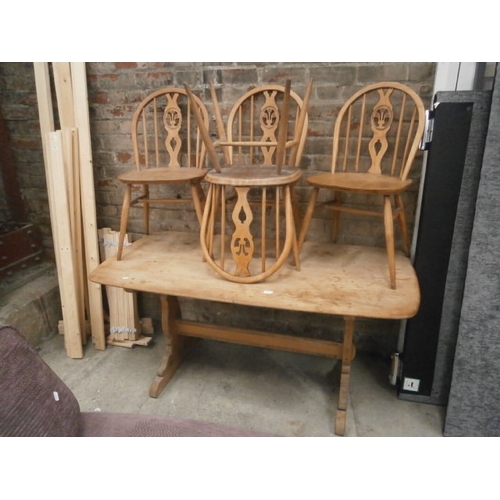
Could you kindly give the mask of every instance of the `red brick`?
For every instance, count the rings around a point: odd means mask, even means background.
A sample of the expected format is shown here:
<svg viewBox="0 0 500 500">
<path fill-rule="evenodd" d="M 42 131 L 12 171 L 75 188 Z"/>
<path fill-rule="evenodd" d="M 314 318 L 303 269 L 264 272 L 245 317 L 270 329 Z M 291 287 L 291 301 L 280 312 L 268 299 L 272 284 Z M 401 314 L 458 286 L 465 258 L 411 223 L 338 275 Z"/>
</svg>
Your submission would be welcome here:
<svg viewBox="0 0 500 500">
<path fill-rule="evenodd" d="M 98 91 L 89 96 L 89 100 L 91 103 L 98 104 L 105 104 L 109 102 L 108 92 L 102 91 Z"/>
<path fill-rule="evenodd" d="M 125 152 L 120 152 L 116 154 L 116 157 L 119 162 L 123 164 L 128 164 L 132 159 L 132 154 Z"/>
<path fill-rule="evenodd" d="M 117 62 L 116 61 L 115 66 L 117 70 L 126 69 L 134 69 L 138 67 L 138 64 L 135 62 Z"/>
</svg>

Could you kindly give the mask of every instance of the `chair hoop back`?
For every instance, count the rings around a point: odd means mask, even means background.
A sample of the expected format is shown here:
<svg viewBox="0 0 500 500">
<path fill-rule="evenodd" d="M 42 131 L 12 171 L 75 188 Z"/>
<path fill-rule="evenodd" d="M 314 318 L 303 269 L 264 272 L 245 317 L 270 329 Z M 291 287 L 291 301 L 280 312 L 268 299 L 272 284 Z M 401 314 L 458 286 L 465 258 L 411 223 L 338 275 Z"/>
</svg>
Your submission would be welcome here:
<svg viewBox="0 0 500 500">
<path fill-rule="evenodd" d="M 422 100 L 415 91 L 403 84 L 396 82 L 380 82 L 363 88 L 352 96 L 342 107 L 335 122 L 333 140 L 332 172 L 367 172 L 371 174 L 381 174 L 393 176 L 403 180 L 407 178 L 418 148 L 424 130 L 425 110 Z"/>
<path fill-rule="evenodd" d="M 154 92 L 149 95 L 140 103 L 135 112 L 132 121 L 132 138 L 134 154 L 134 162 L 137 169 L 168 167 L 181 167 L 185 166 L 201 168 L 205 166 L 206 147 L 201 138 L 201 132 L 194 116 L 194 110 L 198 111 L 206 128 L 209 122 L 207 110 L 199 98 L 194 95 L 193 100 L 196 104 L 195 110 L 184 89 L 173 87 L 167 87 Z"/>
<path fill-rule="evenodd" d="M 200 112 L 194 107 L 194 113 L 198 126 L 200 130 L 202 140 L 205 145 L 212 166 L 217 172 L 221 172 L 221 166 L 214 146 L 209 134 L 208 125 L 203 122 L 203 118 Z M 186 93 L 191 102 L 196 102 L 197 97 L 193 94 L 191 89 L 189 85 L 185 82 L 184 86 L 186 90 Z"/>
<path fill-rule="evenodd" d="M 244 94 L 233 106 L 228 116 L 226 132 L 230 164 L 241 163 L 279 164 L 276 157 L 278 138 L 282 116 L 283 101 L 285 94 L 285 86 L 271 84 L 257 87 Z M 290 166 L 299 166 L 305 145 L 308 125 L 308 112 L 304 102 L 295 91 L 290 91 L 289 108 L 289 124 L 286 136 L 287 151 L 290 151 L 289 158 L 282 161 Z M 262 146 L 263 142 L 269 142 L 270 146 Z M 296 144 L 290 148 L 290 143 Z M 305 113 L 300 115 L 303 108 Z"/>
<path fill-rule="evenodd" d="M 280 174 L 285 160 L 285 151 L 286 141 L 288 133 L 288 120 L 279 119 L 278 138 L 278 142 L 276 150 L 276 169 L 278 174 Z M 291 80 L 287 80 L 285 86 L 281 110 L 280 111 L 280 117 L 287 117 L 289 110 L 290 102 Z"/>
</svg>

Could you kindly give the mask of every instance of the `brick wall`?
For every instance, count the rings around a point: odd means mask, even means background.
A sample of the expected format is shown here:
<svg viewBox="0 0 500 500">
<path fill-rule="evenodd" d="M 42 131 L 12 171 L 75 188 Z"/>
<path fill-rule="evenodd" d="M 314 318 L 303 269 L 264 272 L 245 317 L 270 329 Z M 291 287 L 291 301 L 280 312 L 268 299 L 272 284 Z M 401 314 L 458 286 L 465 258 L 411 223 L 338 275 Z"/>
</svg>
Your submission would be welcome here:
<svg viewBox="0 0 500 500">
<path fill-rule="evenodd" d="M 8 130 L 22 196 L 27 206 L 30 221 L 35 223 L 43 229 L 44 247 L 50 250 L 52 246 L 48 202 L 39 125 L 36 93 L 32 63 L 0 63 L 0 110 L 6 123 Z M 0 195 L 5 201 L 5 188 L 2 183 L 0 187 Z M 1 216 L 6 217 L 10 216 L 10 211 L 4 210 Z M 7 222 L 4 218 L 1 222 Z"/>
<path fill-rule="evenodd" d="M 369 83 L 382 80 L 393 80 L 409 83 L 429 104 L 432 90 L 435 63 L 308 63 L 247 63 L 196 63 L 89 63 L 88 67 L 90 100 L 99 223 L 117 229 L 122 197 L 122 188 L 116 179 L 119 173 L 133 167 L 130 146 L 130 122 L 135 106 L 151 89 L 169 85 L 180 85 L 187 81 L 196 93 L 201 96 L 211 110 L 211 103 L 207 85 L 213 80 L 220 88 L 222 112 L 227 111 L 232 103 L 251 86 L 264 83 L 284 83 L 285 79 L 291 78 L 294 89 L 302 96 L 308 79 L 313 78 L 315 83 L 310 108 L 309 134 L 303 158 L 303 177 L 297 189 L 300 202 L 304 207 L 309 195 L 306 178 L 309 174 L 329 169 L 333 121 L 339 108 L 354 91 Z M 342 218 L 344 228 L 338 242 L 384 245 L 383 232 L 372 220 L 347 215 Z M 183 210 L 181 205 L 177 209 L 161 207 L 152 211 L 153 230 L 197 231 L 197 223 L 194 212 Z M 317 211 L 309 232 L 309 239 L 328 240 L 331 213 Z M 418 181 L 405 199 L 408 207 L 410 231 L 412 229 Z M 137 233 L 142 230 L 141 212 L 135 209 L 131 215 L 130 230 Z M 418 180 L 421 162 L 419 156 L 411 176 Z"/>
<path fill-rule="evenodd" d="M 292 88 L 302 96 L 309 77 L 315 80 L 310 106 L 309 131 L 302 166 L 304 175 L 298 187 L 298 196 L 303 207 L 310 193 L 305 180 L 309 174 L 329 169 L 333 121 L 340 106 L 354 91 L 369 83 L 385 80 L 394 80 L 408 84 L 420 94 L 426 106 L 430 105 L 435 67 L 435 63 L 180 63 L 133 63 L 87 63 L 87 68 L 98 226 L 118 230 L 123 190 L 116 178 L 119 173 L 133 167 L 131 153 L 130 124 L 134 108 L 151 90 L 171 85 L 180 86 L 187 81 L 212 110 L 207 84 L 213 81 L 220 87 L 221 105 L 224 112 L 247 88 L 264 83 L 284 83 L 287 78 L 292 78 Z M 49 213 L 39 129 L 33 68 L 31 63 L 0 63 L 0 106 L 10 132 L 21 189 L 28 206 L 31 221 L 40 226 L 44 237 L 44 244 L 49 256 L 52 246 Z M 382 226 L 360 218 L 347 216 L 343 219 L 339 241 L 384 246 Z M 193 210 L 163 208 L 153 210 L 152 230 L 167 230 L 198 231 L 198 224 Z M 306 328 L 321 335 L 330 329 L 332 318 L 316 318 L 305 322 L 302 317 L 269 311 L 261 316 L 263 322 L 302 333 Z M 312 222 L 307 238 L 325 241 L 329 238 L 328 215 L 318 212 Z M 186 305 L 187 315 L 222 319 L 225 308 L 193 303 Z M 412 172 L 415 182 L 406 199 L 411 232 L 422 158 L 420 154 Z M 398 324 L 389 322 L 381 328 L 365 325 L 372 336 L 367 342 L 372 345 L 373 335 L 389 329 L 392 335 L 383 334 L 384 342 L 394 343 Z M 142 297 L 142 306 L 146 315 L 158 316 L 157 299 Z M 131 210 L 130 232 L 141 233 L 142 227 L 140 211 Z M 239 315 L 242 321 L 250 320 L 248 311 L 242 308 Z"/>
</svg>

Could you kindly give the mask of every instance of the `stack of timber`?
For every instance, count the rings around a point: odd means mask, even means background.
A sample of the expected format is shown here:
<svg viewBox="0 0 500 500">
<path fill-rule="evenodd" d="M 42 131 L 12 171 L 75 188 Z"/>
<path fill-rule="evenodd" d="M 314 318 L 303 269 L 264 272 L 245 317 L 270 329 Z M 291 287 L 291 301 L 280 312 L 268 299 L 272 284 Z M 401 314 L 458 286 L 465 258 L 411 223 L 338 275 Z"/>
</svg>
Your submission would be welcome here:
<svg viewBox="0 0 500 500">
<path fill-rule="evenodd" d="M 52 63 L 36 62 L 34 67 L 51 222 L 62 309 L 63 330 L 67 355 L 72 358 L 83 358 L 83 347 L 87 342 L 87 331 L 91 335 L 95 348 L 102 350 L 106 347 L 102 290 L 100 285 L 90 282 L 87 275 L 100 264 L 96 216 L 95 198 L 85 63 L 56 62 Z M 51 69 L 52 67 L 60 129 L 55 129 L 54 111 L 51 88 Z"/>
<path fill-rule="evenodd" d="M 152 340 L 153 329 L 151 319 L 144 318 L 140 321 L 139 317 L 137 303 L 137 294 L 134 292 L 128 292 L 121 288 L 107 286 L 105 287 L 109 310 L 109 335 L 107 338 L 107 344 L 123 347 L 132 347 L 135 345 L 148 345 Z M 101 259 L 104 261 L 116 254 L 118 246 L 119 232 L 113 231 L 109 228 L 104 228 L 98 230 L 101 254 Z M 124 244 L 129 245 L 128 235 L 126 234 Z"/>
</svg>

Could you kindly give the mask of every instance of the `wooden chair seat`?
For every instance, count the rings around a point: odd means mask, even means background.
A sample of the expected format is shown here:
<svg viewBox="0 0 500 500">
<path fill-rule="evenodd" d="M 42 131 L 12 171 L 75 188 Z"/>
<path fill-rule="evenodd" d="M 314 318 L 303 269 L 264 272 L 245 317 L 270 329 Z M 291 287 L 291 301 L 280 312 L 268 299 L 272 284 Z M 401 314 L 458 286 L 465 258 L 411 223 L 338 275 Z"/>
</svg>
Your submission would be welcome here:
<svg viewBox="0 0 500 500">
<path fill-rule="evenodd" d="M 151 184 L 174 183 L 184 183 L 192 181 L 202 181 L 209 169 L 205 168 L 201 169 L 196 167 L 167 167 L 163 168 L 159 168 L 153 168 L 146 170 L 136 170 L 127 172 L 118 176 L 118 178 L 121 182 L 133 184 Z"/>
<path fill-rule="evenodd" d="M 278 174 L 274 165 L 236 165 L 228 167 L 222 167 L 221 172 L 211 171 L 207 174 L 205 180 L 210 183 L 214 184 L 230 186 L 270 187 L 277 186 L 282 186 L 296 182 L 301 177 L 301 173 L 300 169 L 293 167 L 283 167 L 282 171 Z"/>
<path fill-rule="evenodd" d="M 370 194 L 390 195 L 404 191 L 413 182 L 410 180 L 403 180 L 394 177 L 382 175 L 366 173 L 336 173 L 333 175 L 329 173 L 325 173 L 311 176 L 307 180 L 310 185 L 320 188 L 337 189 L 350 192 Z"/>
</svg>

